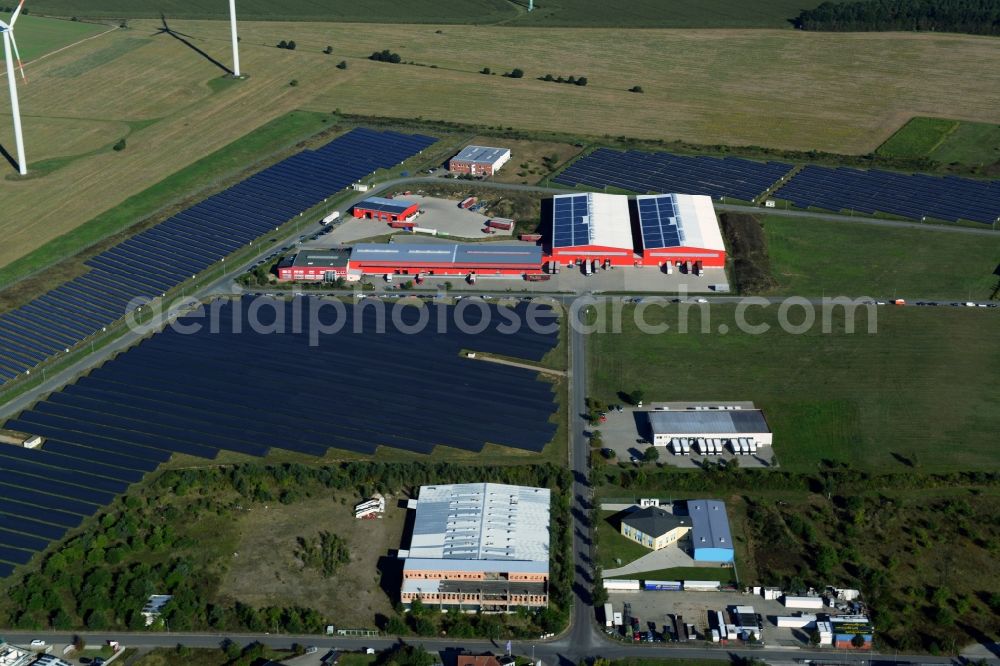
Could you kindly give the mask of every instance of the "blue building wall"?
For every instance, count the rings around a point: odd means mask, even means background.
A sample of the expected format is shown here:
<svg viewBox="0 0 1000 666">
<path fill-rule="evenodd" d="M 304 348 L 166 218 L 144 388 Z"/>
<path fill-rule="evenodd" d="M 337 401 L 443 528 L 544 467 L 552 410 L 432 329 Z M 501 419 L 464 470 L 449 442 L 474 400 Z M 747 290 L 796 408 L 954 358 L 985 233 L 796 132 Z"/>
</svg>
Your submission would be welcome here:
<svg viewBox="0 0 1000 666">
<path fill-rule="evenodd" d="M 734 559 L 734 553 L 733 549 L 725 548 L 713 548 L 709 547 L 699 548 L 694 548 L 694 558 L 696 561 L 709 562 L 732 562 Z"/>
</svg>

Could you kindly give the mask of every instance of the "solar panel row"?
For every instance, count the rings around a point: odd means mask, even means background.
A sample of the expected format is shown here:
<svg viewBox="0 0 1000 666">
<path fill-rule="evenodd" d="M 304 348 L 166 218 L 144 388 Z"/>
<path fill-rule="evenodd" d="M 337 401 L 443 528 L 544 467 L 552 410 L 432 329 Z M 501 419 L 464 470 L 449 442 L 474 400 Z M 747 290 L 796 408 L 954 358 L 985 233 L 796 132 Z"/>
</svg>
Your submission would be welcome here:
<svg viewBox="0 0 1000 666">
<path fill-rule="evenodd" d="M 715 198 L 728 197 L 749 201 L 764 193 L 791 170 L 792 165 L 778 162 L 763 163 L 734 157 L 682 156 L 665 153 L 651 153 L 636 151 L 622 152 L 601 148 L 573 163 L 553 180 L 557 183 L 570 186 L 582 185 L 600 189 L 611 187 L 638 193 L 680 193 L 711 196 Z"/>
<path fill-rule="evenodd" d="M 685 240 L 683 230 L 678 226 L 672 199 L 668 196 L 661 196 L 654 199 L 642 199 L 637 202 L 639 221 L 643 242 L 643 249 L 653 249 L 683 246 Z"/>
<path fill-rule="evenodd" d="M 374 131 L 359 127 L 315 150 L 305 150 L 267 169 L 88 260 L 86 274 L 60 286 L 28 304 L 0 316 L 0 385 L 7 382 L 61 351 L 66 350 L 118 320 L 135 307 L 136 299 L 157 297 L 246 244 L 378 169 L 391 167 L 415 155 L 436 141 L 433 137 Z"/>
<path fill-rule="evenodd" d="M 558 197 L 554 198 L 553 239 L 552 243 L 553 247 L 569 247 L 582 246 L 591 244 L 591 237 L 590 209 L 587 195 L 574 196 Z"/>
<path fill-rule="evenodd" d="M 849 168 L 835 168 L 810 165 L 794 176 L 777 191 L 776 195 L 801 208 L 815 207 L 834 211 L 849 210 L 870 214 L 880 212 L 918 220 L 925 217 L 948 221 L 966 220 L 990 224 L 1000 219 L 1000 181 L 982 181 L 950 176 L 941 177 L 918 174 L 910 175 L 878 170 L 861 170 Z"/>
<path fill-rule="evenodd" d="M 42 450 L 0 446 L 0 578 L 93 513 L 175 452 L 212 458 L 222 449 L 260 456 L 274 447 L 320 457 L 331 447 L 367 454 L 383 445 L 427 454 L 439 444 L 478 452 L 487 442 L 539 452 L 555 435 L 553 390 L 530 370 L 503 365 L 472 362 L 460 355 L 463 348 L 538 361 L 559 342 L 555 314 L 545 309 L 535 318 L 544 329 L 508 331 L 511 316 L 500 316 L 496 307 L 465 299 L 460 307 L 434 306 L 427 328 L 419 329 L 421 311 L 411 306 L 400 310 L 398 317 L 382 316 L 372 303 L 346 309 L 343 329 L 335 335 L 320 336 L 318 346 L 309 346 L 309 327 L 278 334 L 256 333 L 246 324 L 253 318 L 263 326 L 294 321 L 296 306 L 308 312 L 314 303 L 249 298 L 218 305 L 218 334 L 207 328 L 190 335 L 168 328 L 6 422 L 6 427 L 45 436 Z M 519 305 L 511 314 L 522 321 L 528 321 L 528 305 Z M 204 322 L 202 311 L 182 324 Z M 243 323 L 243 332 L 236 333 L 235 320 Z"/>
</svg>

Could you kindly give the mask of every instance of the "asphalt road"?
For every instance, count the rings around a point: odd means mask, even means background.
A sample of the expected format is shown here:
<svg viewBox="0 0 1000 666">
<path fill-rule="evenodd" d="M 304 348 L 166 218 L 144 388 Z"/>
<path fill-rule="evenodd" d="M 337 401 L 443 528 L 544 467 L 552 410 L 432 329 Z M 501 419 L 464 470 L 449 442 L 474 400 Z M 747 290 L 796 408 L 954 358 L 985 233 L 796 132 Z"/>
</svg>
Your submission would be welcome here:
<svg viewBox="0 0 1000 666">
<path fill-rule="evenodd" d="M 512 654 L 534 656 L 548 666 L 575 666 L 586 659 L 599 658 L 615 659 L 629 657 L 676 659 L 729 659 L 733 657 L 751 657 L 774 663 L 791 663 L 795 661 L 814 660 L 826 663 L 869 665 L 881 661 L 885 663 L 910 662 L 925 664 L 957 664 L 962 662 L 953 658 L 898 654 L 888 655 L 848 653 L 844 652 L 764 648 L 749 650 L 699 645 L 688 647 L 621 643 L 603 640 L 598 644 L 579 644 L 572 633 L 557 640 L 532 642 L 519 641 L 512 644 Z M 176 633 L 107 633 L 85 632 L 80 634 L 89 645 L 103 644 L 108 640 L 117 640 L 127 647 L 144 649 L 160 647 L 171 648 L 179 644 L 195 648 L 218 648 L 228 639 L 243 645 L 257 641 L 275 649 L 289 649 L 294 644 L 350 651 L 372 648 L 382 650 L 400 642 L 422 645 L 427 650 L 442 653 L 457 651 L 503 653 L 506 643 L 486 640 L 425 638 L 389 639 L 353 638 L 304 635 Z M 40 639 L 58 648 L 71 642 L 75 633 L 44 633 L 6 632 L 3 637 L 15 645 L 27 645 L 31 640 Z"/>
</svg>

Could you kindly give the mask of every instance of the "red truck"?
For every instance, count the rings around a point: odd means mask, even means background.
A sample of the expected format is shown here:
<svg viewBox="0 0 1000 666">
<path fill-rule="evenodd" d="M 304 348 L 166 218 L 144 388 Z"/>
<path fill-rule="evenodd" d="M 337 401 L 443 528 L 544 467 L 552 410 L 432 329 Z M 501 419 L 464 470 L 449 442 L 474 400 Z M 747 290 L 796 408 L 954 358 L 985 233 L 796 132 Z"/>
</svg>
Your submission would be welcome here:
<svg viewBox="0 0 1000 666">
<path fill-rule="evenodd" d="M 477 203 L 477 197 L 471 196 L 466 198 L 460 202 L 459 207 L 464 209 L 468 209 Z"/>
<path fill-rule="evenodd" d="M 533 282 L 547 281 L 551 279 L 551 276 L 546 274 L 526 274 L 524 277 L 526 281 Z"/>
<path fill-rule="evenodd" d="M 532 233 L 528 234 L 519 234 L 519 240 L 523 241 L 532 242 L 536 242 L 542 240 L 542 234 Z"/>
</svg>

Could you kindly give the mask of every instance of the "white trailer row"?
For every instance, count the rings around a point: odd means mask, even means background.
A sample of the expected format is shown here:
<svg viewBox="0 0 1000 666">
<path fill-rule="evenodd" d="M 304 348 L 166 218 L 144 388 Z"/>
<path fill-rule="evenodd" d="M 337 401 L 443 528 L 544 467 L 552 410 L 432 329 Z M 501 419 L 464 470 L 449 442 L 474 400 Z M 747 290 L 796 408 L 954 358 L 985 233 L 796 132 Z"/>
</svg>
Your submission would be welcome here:
<svg viewBox="0 0 1000 666">
<path fill-rule="evenodd" d="M 673 438 L 667 448 L 675 455 L 691 455 L 692 453 L 700 455 L 721 455 L 727 452 L 727 449 L 736 455 L 755 455 L 758 451 L 758 446 L 753 438 L 736 438 L 727 440 L 718 438 Z"/>
</svg>

